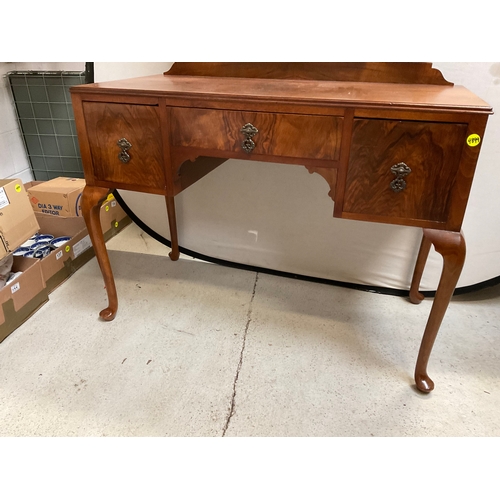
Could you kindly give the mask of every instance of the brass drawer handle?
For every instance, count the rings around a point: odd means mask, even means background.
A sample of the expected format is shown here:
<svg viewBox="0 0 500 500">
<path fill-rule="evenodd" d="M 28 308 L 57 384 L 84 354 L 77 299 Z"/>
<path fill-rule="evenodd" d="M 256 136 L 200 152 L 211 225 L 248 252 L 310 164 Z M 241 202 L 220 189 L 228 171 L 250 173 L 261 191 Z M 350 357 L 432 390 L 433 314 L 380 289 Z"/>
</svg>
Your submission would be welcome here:
<svg viewBox="0 0 500 500">
<path fill-rule="evenodd" d="M 242 143 L 243 150 L 247 153 L 251 153 L 256 145 L 252 139 L 255 135 L 259 132 L 257 128 L 250 123 L 246 123 L 240 131 L 245 137 L 245 139 Z"/>
<path fill-rule="evenodd" d="M 118 140 L 117 144 L 121 149 L 120 153 L 118 155 L 119 160 L 124 163 L 128 163 L 129 162 L 131 158 L 129 154 L 128 155 L 128 150 L 132 147 L 131 143 L 126 139 L 124 138 L 120 138 L 122 139 Z"/>
<path fill-rule="evenodd" d="M 389 184 L 392 190 L 397 193 L 403 191 L 406 187 L 406 182 L 404 179 L 407 175 L 411 173 L 411 169 L 403 162 L 399 163 L 391 167 L 391 172 L 397 177 Z"/>
</svg>

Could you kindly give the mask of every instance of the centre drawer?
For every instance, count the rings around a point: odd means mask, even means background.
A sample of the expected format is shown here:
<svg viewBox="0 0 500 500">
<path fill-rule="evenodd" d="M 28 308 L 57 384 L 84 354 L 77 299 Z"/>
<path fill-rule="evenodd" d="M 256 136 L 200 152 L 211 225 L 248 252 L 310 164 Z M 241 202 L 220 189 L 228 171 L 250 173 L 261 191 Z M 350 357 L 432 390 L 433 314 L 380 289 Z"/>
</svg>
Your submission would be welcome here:
<svg viewBox="0 0 500 500">
<path fill-rule="evenodd" d="M 260 155 L 299 158 L 309 158 L 335 161 L 339 159 L 342 131 L 343 117 L 318 115 L 284 114 L 189 108 L 171 108 L 171 144 L 176 147 L 188 147 L 253 155 Z"/>
</svg>

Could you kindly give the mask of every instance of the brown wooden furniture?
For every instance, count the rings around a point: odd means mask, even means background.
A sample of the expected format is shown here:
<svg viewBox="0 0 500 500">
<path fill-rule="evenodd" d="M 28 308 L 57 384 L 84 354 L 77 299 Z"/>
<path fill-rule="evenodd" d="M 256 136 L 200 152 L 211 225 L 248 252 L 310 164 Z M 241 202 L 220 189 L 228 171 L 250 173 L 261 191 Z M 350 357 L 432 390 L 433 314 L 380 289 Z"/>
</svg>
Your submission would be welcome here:
<svg viewBox="0 0 500 500">
<path fill-rule="evenodd" d="M 99 313 L 102 319 L 113 320 L 117 311 L 117 296 L 114 281 L 99 222 L 99 203 L 115 188 L 165 195 L 172 243 L 171 260 L 179 258 L 174 201 L 175 196 L 229 158 L 299 164 L 320 175 L 328 182 L 334 206 L 333 217 L 423 227 L 423 238 L 410 291 L 410 301 L 417 303 L 423 300 L 418 288 L 431 243 L 443 257 L 443 269 L 417 360 L 415 378 L 418 389 L 428 393 L 435 386 L 427 374 L 427 365 L 432 346 L 460 274 L 465 259 L 465 245 L 461 227 L 488 116 L 493 111 L 486 103 L 464 88 L 445 81 L 440 72 L 427 63 L 177 63 L 163 75 L 77 86 L 71 89 L 75 117 L 87 184 L 82 197 L 82 208 L 108 292 L 109 306 Z"/>
</svg>

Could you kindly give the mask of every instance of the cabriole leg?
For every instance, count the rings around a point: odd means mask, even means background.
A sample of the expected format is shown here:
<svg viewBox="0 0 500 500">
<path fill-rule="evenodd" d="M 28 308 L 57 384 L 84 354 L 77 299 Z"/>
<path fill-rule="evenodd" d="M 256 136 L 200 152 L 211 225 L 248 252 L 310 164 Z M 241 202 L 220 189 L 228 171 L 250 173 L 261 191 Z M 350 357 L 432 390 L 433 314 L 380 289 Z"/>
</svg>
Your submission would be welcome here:
<svg viewBox="0 0 500 500">
<path fill-rule="evenodd" d="M 170 260 L 174 261 L 178 260 L 180 254 L 179 250 L 177 233 L 177 229 L 175 208 L 174 197 L 166 196 L 166 202 L 170 233 L 171 237 L 171 251 L 169 254 Z"/>
<path fill-rule="evenodd" d="M 100 220 L 100 210 L 102 203 L 110 193 L 110 189 L 91 186 L 87 185 L 83 191 L 81 202 L 82 213 L 94 248 L 95 253 L 104 281 L 108 298 L 108 307 L 102 310 L 99 315 L 104 320 L 109 321 L 113 320 L 116 315 L 118 304 L 116 289 L 108 254 L 106 248 Z"/>
<path fill-rule="evenodd" d="M 462 270 L 465 259 L 466 248 L 463 233 L 429 229 L 424 229 L 424 235 L 417 263 L 416 275 L 421 274 L 428 251 L 427 247 L 432 243 L 437 251 L 443 258 L 443 268 L 440 280 L 422 340 L 417 360 L 415 372 L 415 380 L 417 388 L 423 392 L 429 392 L 433 390 L 434 384 L 427 373 L 427 366 L 431 351 L 439 329 Z M 418 283 L 421 278 L 417 277 Z M 423 264 L 418 261 L 423 260 Z"/>
</svg>

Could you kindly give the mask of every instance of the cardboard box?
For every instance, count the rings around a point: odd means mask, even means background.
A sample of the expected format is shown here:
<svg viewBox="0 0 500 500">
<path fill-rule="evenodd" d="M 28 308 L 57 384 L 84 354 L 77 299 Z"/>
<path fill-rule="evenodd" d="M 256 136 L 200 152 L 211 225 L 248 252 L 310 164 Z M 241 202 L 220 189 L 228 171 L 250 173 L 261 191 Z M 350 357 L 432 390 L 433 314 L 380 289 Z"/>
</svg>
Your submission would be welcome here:
<svg viewBox="0 0 500 500">
<path fill-rule="evenodd" d="M 68 236 L 72 238 L 60 247 L 54 250 L 47 256 L 40 260 L 42 274 L 48 293 L 50 293 L 61 284 L 95 255 L 92 246 L 90 238 L 83 217 L 64 217 L 45 214 L 37 212 L 36 217 L 40 227 L 40 232 L 53 235 L 55 237 Z"/>
<path fill-rule="evenodd" d="M 45 182 L 35 183 L 31 183 L 31 186 L 27 188 L 31 204 L 33 211 L 58 216 L 81 216 L 80 200 L 85 184 L 85 179 L 60 177 Z"/>
<path fill-rule="evenodd" d="M 44 234 L 50 234 L 55 237 L 70 236 L 70 240 L 58 249 L 53 251 L 47 256 L 41 259 L 41 266 L 42 274 L 48 293 L 50 293 L 67 279 L 86 263 L 92 259 L 95 254 L 83 217 L 67 217 L 57 216 L 41 213 L 35 213 L 40 228 L 40 232 Z M 111 195 L 102 206 L 100 212 L 100 217 L 105 241 L 107 241 L 123 229 L 131 220 Z"/>
<path fill-rule="evenodd" d="M 24 183 L 24 186 L 27 192 L 31 187 L 44 183 L 43 182 L 45 181 L 30 181 L 26 183 Z"/>
<path fill-rule="evenodd" d="M 44 285 L 41 269 L 41 262 L 37 259 L 33 259 L 21 257 L 14 257 L 14 261 L 12 272 L 22 271 L 21 275 L 0 290 L 0 343 L 32 315 L 41 306 L 48 301 L 48 292 Z"/>
<path fill-rule="evenodd" d="M 44 234 L 51 234 L 55 237 L 64 236 L 72 237 L 67 243 L 42 259 L 28 258 L 15 256 L 12 272 L 23 271 L 20 276 L 0 290 L 0 343 L 25 321 L 45 303 L 49 300 L 48 294 L 65 281 L 95 255 L 83 217 L 62 217 L 39 212 L 32 215 L 36 222 L 36 228 L 22 239 L 21 244 L 38 231 Z M 130 223 L 130 219 L 116 201 L 111 194 L 107 201 L 103 203 L 100 213 L 101 223 L 106 242 Z M 26 184 L 27 188 L 46 183 L 37 181 Z"/>
<path fill-rule="evenodd" d="M 39 230 L 38 224 L 30 204 L 27 193 L 22 183 L 19 179 L 6 179 L 0 181 L 0 260 L 8 254 L 12 252 Z"/>
<path fill-rule="evenodd" d="M 100 219 L 105 241 L 107 241 L 112 237 L 118 233 L 131 222 L 130 218 L 120 206 L 112 194 L 111 193 L 103 204 L 100 213 Z"/>
</svg>

